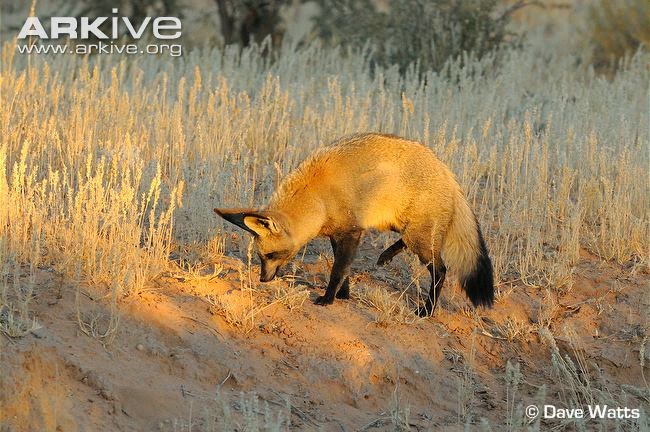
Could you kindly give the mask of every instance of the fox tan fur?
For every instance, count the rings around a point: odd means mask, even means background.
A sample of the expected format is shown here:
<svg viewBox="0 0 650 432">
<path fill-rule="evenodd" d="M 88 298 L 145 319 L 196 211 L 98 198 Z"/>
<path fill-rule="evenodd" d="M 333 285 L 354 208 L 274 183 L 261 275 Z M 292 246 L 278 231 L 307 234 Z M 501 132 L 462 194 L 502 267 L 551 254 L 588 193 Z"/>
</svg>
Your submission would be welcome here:
<svg viewBox="0 0 650 432">
<path fill-rule="evenodd" d="M 381 254 L 378 264 L 384 264 L 407 246 L 429 268 L 432 277 L 431 290 L 426 305 L 417 311 L 423 316 L 433 312 L 448 267 L 457 273 L 462 286 L 474 305 L 492 306 L 494 296 L 492 267 L 478 223 L 451 171 L 426 147 L 419 143 L 389 135 L 368 133 L 345 137 L 315 152 L 283 180 L 264 210 L 240 209 L 214 209 L 219 215 L 252 233 L 262 265 L 261 281 L 272 280 L 279 268 L 287 262 L 307 243 L 315 237 L 326 236 L 331 239 L 335 257 L 331 278 L 326 293 L 315 300 L 317 304 L 330 304 L 337 298 L 349 298 L 349 269 L 364 230 L 394 231 L 402 234 L 402 238 Z"/>
</svg>

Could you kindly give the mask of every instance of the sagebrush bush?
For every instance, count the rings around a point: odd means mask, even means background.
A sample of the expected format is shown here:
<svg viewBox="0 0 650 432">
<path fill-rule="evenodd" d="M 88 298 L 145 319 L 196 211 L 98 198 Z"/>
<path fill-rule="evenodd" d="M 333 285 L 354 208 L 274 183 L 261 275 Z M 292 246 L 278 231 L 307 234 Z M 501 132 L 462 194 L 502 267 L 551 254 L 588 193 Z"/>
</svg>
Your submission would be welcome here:
<svg viewBox="0 0 650 432">
<path fill-rule="evenodd" d="M 409 0 L 389 3 L 388 9 L 380 10 L 372 0 L 318 0 L 321 12 L 315 19 L 316 28 L 322 38 L 332 43 L 360 47 L 369 43 L 374 61 L 383 66 L 397 64 L 402 72 L 417 61 L 422 70 L 439 71 L 449 59 L 455 59 L 470 52 L 480 59 L 485 55 L 506 45 L 506 26 L 511 12 L 522 4 L 517 3 L 511 8 L 501 13 L 497 10 L 500 2 L 496 0 Z"/>
<path fill-rule="evenodd" d="M 605 69 L 615 68 L 619 59 L 632 54 L 641 48 L 646 50 L 650 48 L 650 0 L 599 0 L 592 2 L 589 6 L 587 17 L 588 38 L 592 46 L 592 55 L 591 62 L 596 68 Z"/>
</svg>

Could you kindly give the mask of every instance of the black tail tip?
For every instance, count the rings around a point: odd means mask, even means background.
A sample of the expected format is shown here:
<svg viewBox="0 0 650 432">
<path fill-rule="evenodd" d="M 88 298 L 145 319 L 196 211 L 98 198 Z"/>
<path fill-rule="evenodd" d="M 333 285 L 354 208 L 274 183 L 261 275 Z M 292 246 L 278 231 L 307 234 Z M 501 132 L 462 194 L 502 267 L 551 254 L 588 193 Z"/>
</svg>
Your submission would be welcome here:
<svg viewBox="0 0 650 432">
<path fill-rule="evenodd" d="M 475 307 L 482 306 L 488 308 L 492 308 L 494 301 L 494 284 L 493 269 L 486 245 L 479 227 L 478 231 L 480 247 L 478 260 L 472 273 L 461 280 L 461 284 L 470 300 Z"/>
</svg>

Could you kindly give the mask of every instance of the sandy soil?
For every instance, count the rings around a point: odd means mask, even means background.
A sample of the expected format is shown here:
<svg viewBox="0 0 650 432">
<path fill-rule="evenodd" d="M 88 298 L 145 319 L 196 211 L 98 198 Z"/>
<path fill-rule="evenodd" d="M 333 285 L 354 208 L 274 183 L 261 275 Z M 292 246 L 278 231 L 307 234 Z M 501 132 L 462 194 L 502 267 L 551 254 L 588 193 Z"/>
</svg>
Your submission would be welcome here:
<svg viewBox="0 0 650 432">
<path fill-rule="evenodd" d="M 357 430 L 396 430 L 389 417 L 407 414 L 411 430 L 462 430 L 466 421 L 478 426 L 482 416 L 497 428 L 511 417 L 507 401 L 524 406 L 539 400 L 540 386 L 546 385 L 546 402 L 561 405 L 566 399 L 566 384 L 553 369 L 550 347 L 539 328 L 548 323 L 560 352 L 577 362 L 582 358 L 591 376 L 601 376 L 591 385 L 608 389 L 627 406 L 648 409 L 648 389 L 642 374 L 639 351 L 647 331 L 650 300 L 647 274 L 630 275 L 629 269 L 602 262 L 586 254 L 575 270 L 573 287 L 559 296 L 548 297 L 543 289 L 516 283 L 501 284 L 501 296 L 492 310 L 473 312 L 457 286 L 446 285 L 441 306 L 434 317 L 411 324 L 377 324 L 375 319 L 377 311 L 357 299 L 336 302 L 327 308 L 311 304 L 327 279 L 331 257 L 307 256 L 302 267 L 310 299 L 292 310 L 279 302 L 261 311 L 250 324 L 232 325 L 208 299 L 216 296 L 236 304 L 244 301 L 234 258 L 225 258 L 219 263 L 226 269 L 219 278 L 183 278 L 168 274 L 153 284 L 150 290 L 119 303 L 120 322 L 112 340 L 89 337 L 80 330 L 78 314 L 85 323 L 98 316 L 97 330 L 105 328 L 110 301 L 101 287 L 77 287 L 45 270 L 39 271 L 32 308 L 42 328 L 19 340 L 0 336 L 0 431 L 183 431 L 220 430 L 214 423 L 230 419 L 235 430 L 247 414 L 262 421 L 265 411 L 290 417 L 290 430 L 352 431 Z M 365 244 L 355 268 L 354 290 L 369 285 L 383 286 L 390 292 L 409 283 L 408 256 L 398 257 L 386 268 L 378 269 L 372 264 L 381 250 Z M 506 362 L 519 363 L 524 377 L 515 396 L 507 394 Z M 258 286 L 260 305 L 271 301 L 264 294 L 287 284 L 284 280 Z M 587 428 L 608 430 L 614 423 L 591 422 Z M 542 430 L 560 425 L 559 421 L 543 421 Z M 641 390 L 635 396 L 627 385 Z"/>
</svg>

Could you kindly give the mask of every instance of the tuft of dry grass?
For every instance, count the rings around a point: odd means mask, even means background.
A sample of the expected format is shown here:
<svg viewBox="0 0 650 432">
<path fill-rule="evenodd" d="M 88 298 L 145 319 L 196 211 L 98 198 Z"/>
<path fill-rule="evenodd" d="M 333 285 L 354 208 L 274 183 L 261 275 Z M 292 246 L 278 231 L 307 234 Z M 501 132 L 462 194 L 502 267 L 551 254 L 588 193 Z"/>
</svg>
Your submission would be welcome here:
<svg viewBox="0 0 650 432">
<path fill-rule="evenodd" d="M 172 421 L 161 423 L 159 427 L 162 432 L 182 432 L 196 430 L 210 432 L 233 431 L 237 430 L 255 432 L 281 432 L 290 430 L 292 413 L 299 410 L 291 405 L 287 398 L 281 401 L 263 397 L 254 392 L 242 392 L 230 396 L 226 391 L 220 389 L 214 394 L 199 395 L 196 399 L 196 406 L 191 400 L 186 418 L 176 418 Z"/>
<path fill-rule="evenodd" d="M 565 407 L 581 407 L 594 406 L 623 407 L 638 406 L 638 400 L 643 400 L 643 389 L 632 386 L 625 386 L 625 390 L 617 393 L 609 387 L 609 383 L 605 380 L 599 367 L 595 362 L 588 362 L 585 348 L 583 347 L 579 337 L 571 327 L 565 327 L 563 336 L 569 345 L 571 352 L 562 354 L 555 337 L 548 329 L 540 329 L 540 337 L 550 348 L 554 376 L 560 385 L 558 397 L 560 403 Z M 642 412 L 640 418 L 610 419 L 602 419 L 602 425 L 613 428 L 621 428 L 627 430 L 647 430 L 647 420 Z M 585 428 L 586 419 L 562 420 L 562 428 L 568 428 L 572 425 L 578 428 Z M 643 405 L 639 408 L 643 411 Z"/>
<path fill-rule="evenodd" d="M 299 309 L 309 297 L 309 291 L 290 286 L 277 285 L 272 291 L 263 290 L 242 284 L 239 290 L 235 293 L 231 292 L 221 295 L 207 295 L 206 299 L 214 312 L 220 315 L 231 325 L 247 333 L 254 329 L 260 322 L 261 312 L 278 305 L 282 305 L 290 310 Z"/>
<path fill-rule="evenodd" d="M 380 416 L 360 428 L 359 427 L 359 432 L 363 432 L 384 426 L 390 427 L 388 430 L 396 432 L 407 432 L 413 430 L 411 427 L 412 424 L 410 420 L 410 406 L 408 401 L 404 401 L 400 389 L 399 376 L 397 382 L 391 396 L 390 404 L 385 412 L 382 412 Z"/>
<path fill-rule="evenodd" d="M 290 310 L 299 309 L 309 297 L 309 290 L 303 289 L 292 281 L 291 283 L 285 284 L 281 283 L 276 285 L 271 295 L 271 302 L 278 302 Z"/>
<path fill-rule="evenodd" d="M 532 332 L 536 331 L 536 326 L 527 323 L 511 317 L 507 317 L 503 323 L 504 324 L 496 324 L 492 330 L 496 337 L 499 337 L 506 340 L 511 343 L 521 339 L 525 340 Z"/>
<path fill-rule="evenodd" d="M 34 268 L 30 266 L 29 271 L 26 275 L 22 268 L 11 259 L 0 264 L 0 332 L 11 338 L 16 338 L 24 336 L 40 328 L 41 327 L 29 309 L 33 294 L 35 284 L 34 277 Z M 2 249 L 2 245 L 0 245 L 0 252 Z"/>
<path fill-rule="evenodd" d="M 264 311 L 277 305 L 282 305 L 291 310 L 300 308 L 309 296 L 309 291 L 300 288 L 292 279 L 289 284 L 277 283 L 260 288 L 253 282 L 254 278 L 252 271 L 252 262 L 253 243 L 249 242 L 247 252 L 248 262 L 246 266 L 240 266 L 239 273 L 240 288 L 236 293 L 228 292 L 220 295 L 212 294 L 206 296 L 206 300 L 211 304 L 213 311 L 219 314 L 231 325 L 247 333 L 254 329 L 259 323 L 259 318 Z"/>
<path fill-rule="evenodd" d="M 351 291 L 352 297 L 361 303 L 372 308 L 374 312 L 374 319 L 375 323 L 385 326 L 397 323 L 402 324 L 411 324 L 422 321 L 424 318 L 417 316 L 414 312 L 416 305 L 410 301 L 410 297 L 405 295 L 406 289 L 399 293 L 389 291 L 382 287 L 371 284 L 357 284 Z"/>
<path fill-rule="evenodd" d="M 117 287 L 113 287 L 110 293 L 110 300 L 107 308 L 104 308 L 99 299 L 93 298 L 82 290 L 81 286 L 77 286 L 75 297 L 76 317 L 79 328 L 85 335 L 99 340 L 105 348 L 112 343 L 116 336 L 120 320 L 120 314 L 118 308 L 118 294 L 121 290 Z M 82 293 L 89 298 L 92 303 L 93 308 L 82 311 L 81 300 Z"/>
<path fill-rule="evenodd" d="M 244 333 L 248 333 L 255 328 L 259 314 L 265 309 L 272 305 L 262 301 L 262 292 L 253 285 L 250 275 L 250 264 L 246 273 L 243 269 L 239 269 L 240 275 L 240 288 L 236 294 L 231 292 L 220 295 L 209 295 L 205 298 L 212 307 L 212 310 L 220 315 L 231 325 L 242 330 Z"/>
</svg>

